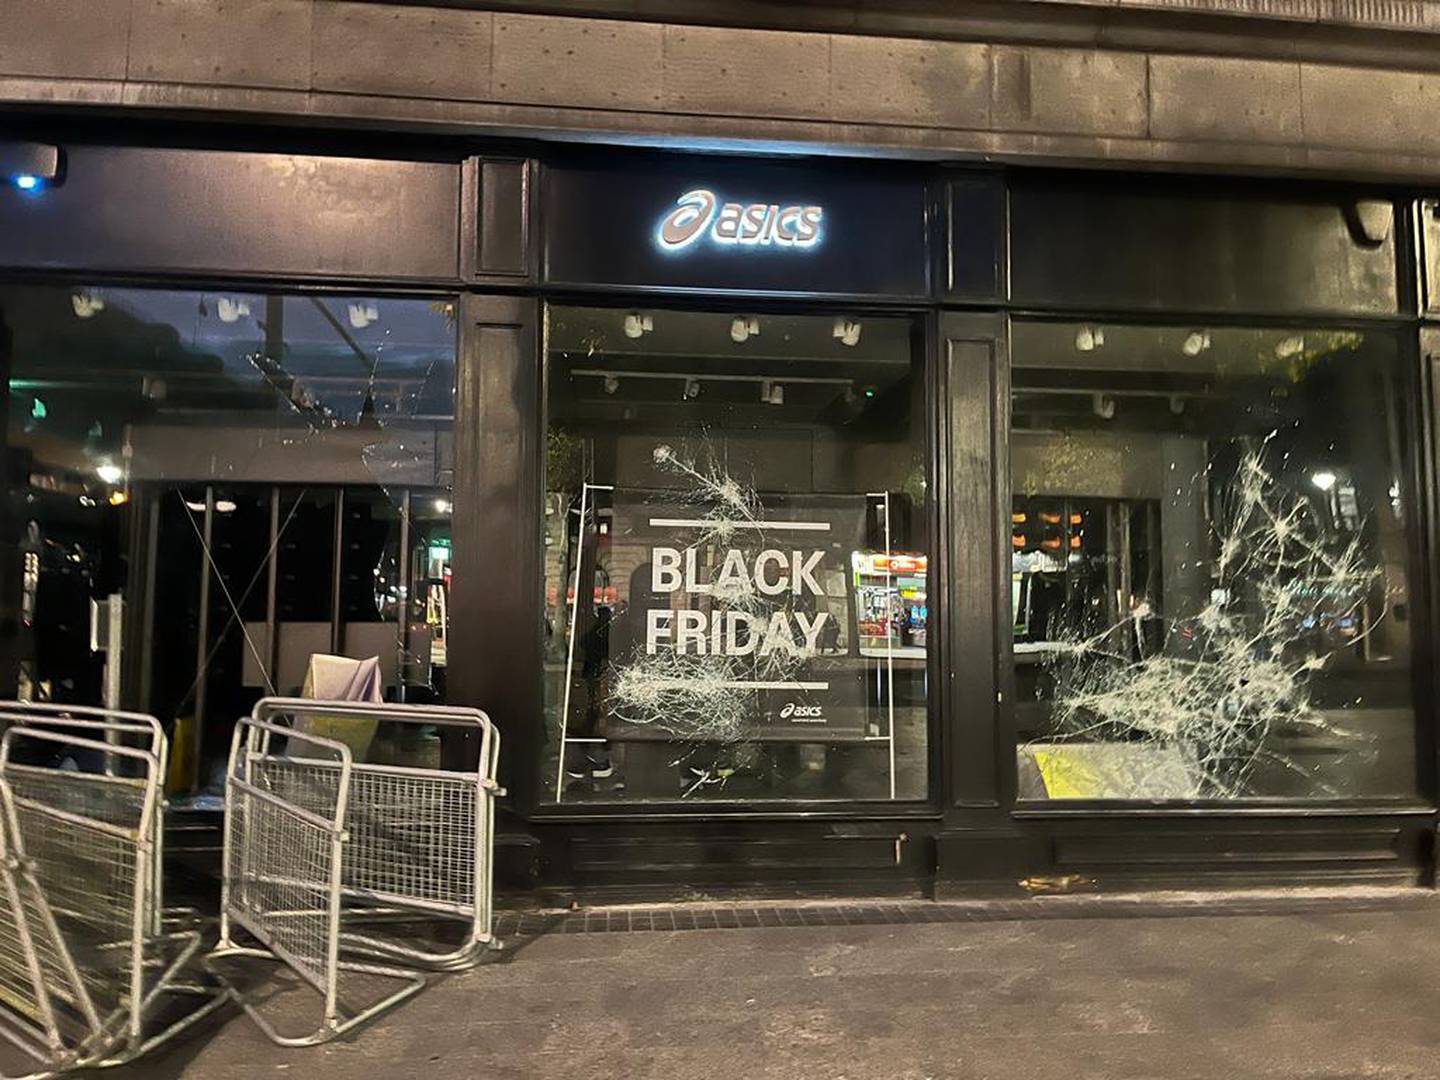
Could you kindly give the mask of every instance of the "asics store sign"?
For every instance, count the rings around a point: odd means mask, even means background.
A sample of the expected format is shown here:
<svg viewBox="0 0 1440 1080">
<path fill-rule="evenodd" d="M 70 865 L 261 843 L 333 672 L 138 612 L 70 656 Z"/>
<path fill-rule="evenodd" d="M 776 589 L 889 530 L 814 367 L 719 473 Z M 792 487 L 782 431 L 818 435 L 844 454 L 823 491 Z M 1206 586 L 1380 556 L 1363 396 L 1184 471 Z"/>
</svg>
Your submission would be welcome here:
<svg viewBox="0 0 1440 1080">
<path fill-rule="evenodd" d="M 686 192 L 678 198 L 674 207 L 660 221 L 656 236 L 659 247 L 666 251 L 682 251 L 702 241 L 722 246 L 771 247 L 806 249 L 815 247 L 820 238 L 824 209 L 818 205 L 722 202 L 712 190 L 701 188 Z"/>
</svg>

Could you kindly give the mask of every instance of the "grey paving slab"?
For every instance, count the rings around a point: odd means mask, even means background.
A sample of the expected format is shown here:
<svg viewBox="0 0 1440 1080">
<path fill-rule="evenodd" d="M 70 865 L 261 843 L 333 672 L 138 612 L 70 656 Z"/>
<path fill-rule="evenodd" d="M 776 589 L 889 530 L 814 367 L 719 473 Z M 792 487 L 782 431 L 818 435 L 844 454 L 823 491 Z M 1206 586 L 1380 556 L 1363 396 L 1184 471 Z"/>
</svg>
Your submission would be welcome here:
<svg viewBox="0 0 1440 1080">
<path fill-rule="evenodd" d="M 107 1074 L 117 1080 L 404 1077 L 716 1079 L 726 1077 L 844 1080 L 1009 1080 L 1278 1078 L 1411 1080 L 1440 1076 L 1440 903 L 1391 910 L 1308 909 L 1291 914 L 824 925 L 789 924 L 798 909 L 786 909 L 782 925 L 720 929 L 557 932 L 528 936 L 476 971 L 439 980 L 414 1002 L 347 1042 L 310 1050 L 278 1050 L 242 1016 L 230 1015 L 153 1062 Z M 704 923 L 652 914 L 648 926 Z"/>
</svg>

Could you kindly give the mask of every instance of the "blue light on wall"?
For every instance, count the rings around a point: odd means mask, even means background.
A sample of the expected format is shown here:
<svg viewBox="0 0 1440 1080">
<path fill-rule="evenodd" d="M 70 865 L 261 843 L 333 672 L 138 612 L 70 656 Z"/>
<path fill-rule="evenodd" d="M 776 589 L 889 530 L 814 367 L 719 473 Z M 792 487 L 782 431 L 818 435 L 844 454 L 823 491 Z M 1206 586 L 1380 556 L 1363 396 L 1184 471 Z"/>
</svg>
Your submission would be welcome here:
<svg viewBox="0 0 1440 1080">
<path fill-rule="evenodd" d="M 10 186 L 21 193 L 32 194 L 44 191 L 59 184 L 64 171 L 62 151 L 58 145 L 10 140 L 0 137 L 0 185 Z"/>
</svg>

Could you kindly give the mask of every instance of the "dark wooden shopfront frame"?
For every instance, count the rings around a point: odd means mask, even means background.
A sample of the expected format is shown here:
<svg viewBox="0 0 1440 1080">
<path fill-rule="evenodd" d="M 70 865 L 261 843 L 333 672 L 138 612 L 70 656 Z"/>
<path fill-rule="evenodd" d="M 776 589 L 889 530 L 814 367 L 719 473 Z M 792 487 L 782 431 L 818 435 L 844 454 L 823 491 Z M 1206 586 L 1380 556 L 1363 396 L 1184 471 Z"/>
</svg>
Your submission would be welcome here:
<svg viewBox="0 0 1440 1080">
<path fill-rule="evenodd" d="M 947 174 L 935 168 L 901 164 L 928 190 L 931 295 L 892 300 L 834 294 L 783 298 L 597 286 L 553 289 L 542 281 L 536 189 L 544 174 L 533 147 L 505 147 L 496 156 L 474 157 L 458 146 L 431 157 L 445 175 L 406 250 L 415 252 L 413 271 L 366 272 L 369 266 L 396 267 L 394 244 L 331 261 L 314 225 L 314 207 L 295 206 L 292 229 L 270 235 L 260 249 L 206 250 L 200 221 L 164 218 L 166 171 L 147 173 L 152 228 L 192 254 L 175 262 L 87 256 L 98 223 L 81 215 L 59 239 L 69 258 L 24 251 L 0 276 L 24 282 L 230 287 L 296 292 L 459 296 L 451 654 L 475 659 L 450 668 L 450 699 L 484 705 L 505 726 L 512 801 L 513 878 L 571 888 L 673 891 L 682 886 L 872 891 L 1009 883 L 1026 874 L 1078 872 L 1108 881 L 1410 879 L 1430 870 L 1437 771 L 1433 680 L 1426 664 L 1416 664 L 1417 731 L 1423 762 L 1420 799 L 1166 805 L 1126 803 L 1016 806 L 1008 602 L 1009 313 L 1173 322 L 1177 313 L 1122 307 L 1107 311 L 1010 298 L 1006 186 L 1001 172 Z M 630 804 L 584 810 L 542 808 L 535 783 L 540 750 L 541 535 L 544 449 L 544 304 L 578 300 L 594 303 L 755 311 L 860 309 L 914 315 L 924 327 L 936 626 L 941 630 L 931 654 L 930 798 L 922 803 Z M 1419 320 L 1440 314 L 1421 291 L 1411 237 L 1423 234 L 1415 202 L 1404 192 L 1388 192 L 1397 202 L 1399 310 L 1358 324 L 1397 333 L 1412 381 L 1405 402 L 1416 441 L 1406 466 L 1426 527 L 1411 531 L 1412 588 L 1430 618 L 1416 621 L 1415 656 L 1431 656 L 1440 621 L 1431 566 L 1437 527 L 1434 416 L 1436 329 L 1420 344 Z M 274 195 L 229 170 L 225 150 L 154 148 L 156 155 L 179 154 L 234 205 Z M 1306 326 L 1347 322 L 1342 313 L 1293 317 L 1237 310 L 1183 313 L 1210 322 Z M 399 188 L 406 163 L 371 159 L 373 192 Z M 370 140 L 328 142 L 320 150 L 374 153 Z M 251 133 L 258 154 L 272 154 L 273 134 Z M 113 173 L 97 197 L 115 194 Z"/>
</svg>

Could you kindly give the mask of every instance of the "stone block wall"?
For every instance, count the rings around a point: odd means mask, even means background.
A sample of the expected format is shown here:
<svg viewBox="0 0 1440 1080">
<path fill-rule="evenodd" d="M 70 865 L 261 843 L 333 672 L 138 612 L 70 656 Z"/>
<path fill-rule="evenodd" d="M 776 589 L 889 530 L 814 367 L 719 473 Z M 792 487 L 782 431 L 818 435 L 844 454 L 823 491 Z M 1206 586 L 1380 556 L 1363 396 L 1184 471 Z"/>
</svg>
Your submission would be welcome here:
<svg viewBox="0 0 1440 1080">
<path fill-rule="evenodd" d="M 176 116 L 203 110 L 237 117 L 359 123 L 396 129 L 588 138 L 694 147 L 743 145 L 780 151 L 897 154 L 964 160 L 1037 161 L 1430 180 L 1440 176 L 1440 70 L 1324 61 L 1295 56 L 1215 54 L 1102 43 L 1059 45 L 853 32 L 794 31 L 332 0 L 0 0 L 0 105 L 121 106 L 138 113 Z"/>
</svg>

